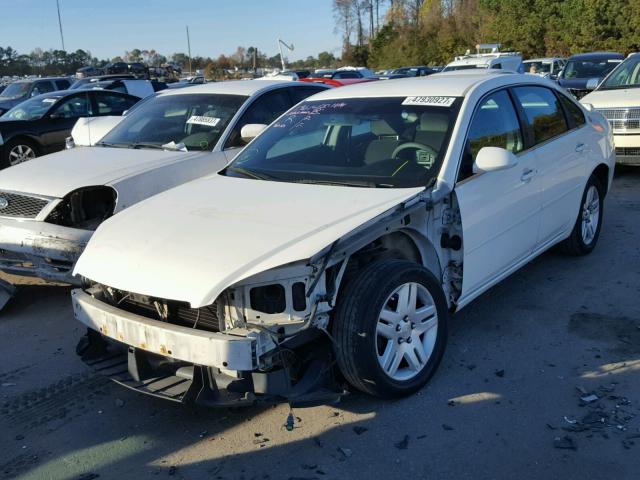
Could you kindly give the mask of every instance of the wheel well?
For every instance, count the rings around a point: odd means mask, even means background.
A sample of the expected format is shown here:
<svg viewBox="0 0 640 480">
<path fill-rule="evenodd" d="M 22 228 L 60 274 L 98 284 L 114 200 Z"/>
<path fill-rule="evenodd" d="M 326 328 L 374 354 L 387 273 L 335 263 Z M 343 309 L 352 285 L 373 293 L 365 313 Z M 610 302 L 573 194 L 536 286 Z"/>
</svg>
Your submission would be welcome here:
<svg viewBox="0 0 640 480">
<path fill-rule="evenodd" d="M 25 141 L 34 146 L 36 150 L 36 153 L 40 153 L 42 149 L 41 144 L 34 138 L 28 135 L 21 134 L 13 137 L 5 141 L 5 145 L 9 143 L 17 142 L 21 141 Z"/>
<path fill-rule="evenodd" d="M 438 279 L 441 274 L 441 269 L 437 254 L 428 239 L 417 238 L 408 232 L 396 231 L 378 238 L 351 255 L 348 261 L 343 278 L 338 287 L 339 292 L 362 270 L 374 262 L 384 260 L 407 260 L 424 266 L 430 270 Z M 328 270 L 337 270 L 337 265 Z"/>
<path fill-rule="evenodd" d="M 600 182 L 604 190 L 605 195 L 607 193 L 609 174 L 609 167 L 604 164 L 599 164 L 596 168 L 592 173 Z"/>
</svg>

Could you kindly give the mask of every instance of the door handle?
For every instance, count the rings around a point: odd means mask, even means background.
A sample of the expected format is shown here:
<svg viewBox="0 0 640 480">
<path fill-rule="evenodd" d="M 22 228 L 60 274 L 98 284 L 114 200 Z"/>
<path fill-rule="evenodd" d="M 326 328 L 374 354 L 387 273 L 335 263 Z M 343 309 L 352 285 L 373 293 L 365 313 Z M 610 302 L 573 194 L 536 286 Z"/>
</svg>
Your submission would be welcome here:
<svg viewBox="0 0 640 480">
<path fill-rule="evenodd" d="M 530 182 L 535 175 L 536 171 L 535 169 L 526 168 L 523 172 L 521 176 L 521 181 L 526 183 Z"/>
<path fill-rule="evenodd" d="M 576 152 L 581 153 L 582 153 L 585 147 L 585 145 L 584 143 L 580 143 L 576 145 L 575 150 Z"/>
</svg>

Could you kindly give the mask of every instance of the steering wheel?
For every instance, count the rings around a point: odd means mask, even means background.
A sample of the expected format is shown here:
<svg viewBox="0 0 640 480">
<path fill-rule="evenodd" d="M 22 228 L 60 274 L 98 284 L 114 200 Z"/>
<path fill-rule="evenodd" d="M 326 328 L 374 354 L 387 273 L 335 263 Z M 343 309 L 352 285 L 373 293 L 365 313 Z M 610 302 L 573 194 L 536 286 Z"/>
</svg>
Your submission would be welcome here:
<svg viewBox="0 0 640 480">
<path fill-rule="evenodd" d="M 417 142 L 407 142 L 395 148 L 392 154 L 392 159 L 396 159 L 398 154 L 403 151 L 407 149 L 424 150 L 434 161 L 437 156 L 437 152 L 431 147 L 427 145 Z M 416 163 L 420 164 L 422 163 L 416 160 Z M 434 162 L 432 160 L 431 164 Z M 432 165 L 427 165 L 430 167 Z"/>
</svg>

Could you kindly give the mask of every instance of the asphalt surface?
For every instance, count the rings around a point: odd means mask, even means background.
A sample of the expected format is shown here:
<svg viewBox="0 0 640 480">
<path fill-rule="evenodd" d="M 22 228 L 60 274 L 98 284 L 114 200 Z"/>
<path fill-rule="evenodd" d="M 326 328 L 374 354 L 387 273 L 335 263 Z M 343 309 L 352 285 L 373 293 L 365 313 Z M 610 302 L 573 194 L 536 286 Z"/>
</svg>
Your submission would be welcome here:
<svg viewBox="0 0 640 480">
<path fill-rule="evenodd" d="M 638 479 L 640 469 L 640 169 L 619 170 L 607 201 L 602 234 L 597 249 L 587 258 L 571 258 L 549 251 L 478 299 L 451 320 L 449 345 L 439 372 L 417 396 L 389 403 L 354 393 L 339 405 L 295 410 L 296 428 L 290 433 L 283 428 L 289 409 L 285 405 L 234 410 L 191 409 L 126 390 L 91 373 L 75 355 L 74 348 L 83 330 L 72 318 L 68 288 L 22 281 L 17 299 L 0 316 L 0 477 L 34 479 L 108 479 L 169 477 L 191 479 L 376 479 L 380 478 L 447 479 Z M 599 398 L 591 404 L 580 400 L 593 392 Z"/>
</svg>

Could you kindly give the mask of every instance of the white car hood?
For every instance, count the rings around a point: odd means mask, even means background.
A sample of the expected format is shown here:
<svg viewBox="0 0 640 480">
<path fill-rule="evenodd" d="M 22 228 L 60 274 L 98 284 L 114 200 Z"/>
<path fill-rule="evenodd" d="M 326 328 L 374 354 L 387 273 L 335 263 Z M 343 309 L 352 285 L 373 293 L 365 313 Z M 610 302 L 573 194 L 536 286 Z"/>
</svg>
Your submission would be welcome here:
<svg viewBox="0 0 640 480">
<path fill-rule="evenodd" d="M 193 308 L 211 304 L 225 288 L 257 273 L 292 262 L 309 258 L 353 229 L 420 192 L 422 188 L 396 189 L 365 188 L 285 183 L 234 178 L 212 175 L 175 188 L 133 206 L 101 224 L 93 236 L 77 264 L 74 273 L 115 288 L 156 297 L 189 302 Z"/>
<path fill-rule="evenodd" d="M 127 176 L 155 168 L 161 165 L 187 159 L 190 156 L 201 155 L 202 152 L 185 152 L 139 149 L 91 147 L 71 149 L 37 158 L 0 171 L 0 190 L 29 193 L 59 198 L 80 187 L 96 185 L 105 185 Z"/>
<path fill-rule="evenodd" d="M 609 90 L 598 90 L 590 93 L 582 98 L 580 102 L 584 104 L 592 104 L 596 108 L 612 108 L 635 107 L 640 106 L 640 88 L 629 88 L 631 89 Z"/>
<path fill-rule="evenodd" d="M 73 128 L 71 133 L 75 146 L 92 146 L 99 142 L 103 137 L 126 117 L 122 116 L 83 117 L 78 119 Z"/>
</svg>

